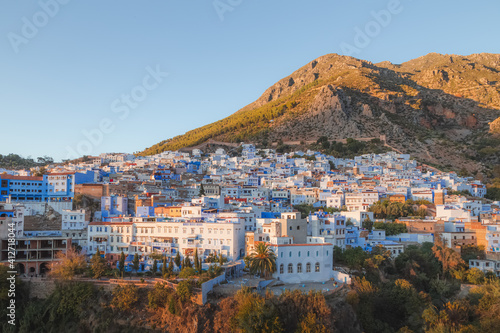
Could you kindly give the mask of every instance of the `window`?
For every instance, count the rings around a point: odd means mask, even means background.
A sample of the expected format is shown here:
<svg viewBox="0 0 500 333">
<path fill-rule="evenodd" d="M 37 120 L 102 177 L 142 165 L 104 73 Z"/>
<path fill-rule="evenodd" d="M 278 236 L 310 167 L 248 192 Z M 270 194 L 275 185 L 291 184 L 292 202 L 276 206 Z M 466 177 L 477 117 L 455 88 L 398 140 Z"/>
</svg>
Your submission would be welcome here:
<svg viewBox="0 0 500 333">
<path fill-rule="evenodd" d="M 310 273 L 311 271 L 311 265 L 312 264 L 308 263 L 306 265 L 306 273 Z"/>
<path fill-rule="evenodd" d="M 293 264 L 291 263 L 289 264 L 288 265 L 288 273 L 293 273 Z"/>
<path fill-rule="evenodd" d="M 315 265 L 315 272 L 320 272 L 320 264 L 317 262 Z"/>
<path fill-rule="evenodd" d="M 299 250 L 298 254 L 298 257 L 301 257 L 301 252 Z"/>
<path fill-rule="evenodd" d="M 302 265 L 303 264 L 299 263 L 297 265 L 297 273 L 302 273 Z"/>
<path fill-rule="evenodd" d="M 307 257 L 311 256 L 310 255 L 310 251 L 307 251 Z"/>
<path fill-rule="evenodd" d="M 292 252 L 290 250 L 289 254 L 289 257 L 292 257 Z"/>
<path fill-rule="evenodd" d="M 283 252 L 280 253 L 281 258 L 283 258 Z"/>
<path fill-rule="evenodd" d="M 284 272 L 284 266 L 282 263 L 280 266 L 280 274 L 283 274 Z"/>
</svg>

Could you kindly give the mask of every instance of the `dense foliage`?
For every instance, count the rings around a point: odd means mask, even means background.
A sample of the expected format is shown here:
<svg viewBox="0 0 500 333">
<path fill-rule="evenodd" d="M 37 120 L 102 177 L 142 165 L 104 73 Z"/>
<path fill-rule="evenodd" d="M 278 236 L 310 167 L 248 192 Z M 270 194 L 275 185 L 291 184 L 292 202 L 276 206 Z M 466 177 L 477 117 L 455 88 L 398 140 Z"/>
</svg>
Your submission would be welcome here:
<svg viewBox="0 0 500 333">
<path fill-rule="evenodd" d="M 36 161 L 30 157 L 24 158 L 19 155 L 15 154 L 4 155 L 0 154 L 0 168 L 13 170 L 20 169 L 29 169 L 35 167 L 40 167 L 48 165 L 54 162 L 53 158 L 46 156 L 38 157 Z"/>
<path fill-rule="evenodd" d="M 301 204 L 297 205 L 292 206 L 301 213 L 301 218 L 306 218 L 310 213 L 314 213 L 320 211 L 320 210 L 330 214 L 337 212 L 340 212 L 340 210 L 332 207 L 314 207 L 313 205 L 305 204 Z"/>
<path fill-rule="evenodd" d="M 316 143 L 311 146 L 311 148 L 316 150 L 320 150 L 326 154 L 336 157 L 341 158 L 353 158 L 360 155 L 371 153 L 375 154 L 379 154 L 392 150 L 389 148 L 384 146 L 380 139 L 375 138 L 368 142 L 364 141 L 359 141 L 352 138 L 347 138 L 345 144 L 341 142 L 334 141 L 330 142 L 327 136 L 323 136 L 318 139 Z"/>
<path fill-rule="evenodd" d="M 375 218 L 394 219 L 402 217 L 414 216 L 425 217 L 425 211 L 415 211 L 414 207 L 421 205 L 428 205 L 432 203 L 424 200 L 406 200 L 404 203 L 387 200 L 382 200 L 376 202 L 370 206 L 369 211 L 374 213 Z"/>
<path fill-rule="evenodd" d="M 404 223 L 386 222 L 388 223 L 380 222 L 375 222 L 373 226 L 374 229 L 385 230 L 386 234 L 386 236 L 390 236 L 399 234 L 408 232 L 407 231 L 407 227 Z"/>
</svg>

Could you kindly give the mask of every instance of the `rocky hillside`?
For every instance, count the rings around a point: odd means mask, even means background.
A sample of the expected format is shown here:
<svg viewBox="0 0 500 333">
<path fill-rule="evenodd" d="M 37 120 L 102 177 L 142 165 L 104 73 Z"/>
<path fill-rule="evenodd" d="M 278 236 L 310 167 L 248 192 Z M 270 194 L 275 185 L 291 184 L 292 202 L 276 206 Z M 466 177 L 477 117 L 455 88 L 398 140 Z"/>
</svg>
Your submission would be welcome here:
<svg viewBox="0 0 500 333">
<path fill-rule="evenodd" d="M 142 151 L 143 155 L 153 154 L 168 150 L 174 150 L 202 143 L 210 139 L 229 142 L 253 142 L 266 146 L 279 140 L 288 141 L 315 140 L 322 135 L 334 140 L 349 138 L 385 137 L 387 144 L 396 149 L 414 155 L 423 162 L 453 169 L 463 168 L 475 173 L 479 171 L 488 176 L 491 166 L 498 163 L 500 155 L 500 139 L 494 137 L 500 112 L 500 54 L 476 54 L 467 56 L 443 55 L 434 53 L 397 65 L 387 62 L 375 64 L 350 57 L 331 54 L 323 56 L 304 66 L 266 90 L 261 97 L 229 117 L 162 142 Z"/>
</svg>

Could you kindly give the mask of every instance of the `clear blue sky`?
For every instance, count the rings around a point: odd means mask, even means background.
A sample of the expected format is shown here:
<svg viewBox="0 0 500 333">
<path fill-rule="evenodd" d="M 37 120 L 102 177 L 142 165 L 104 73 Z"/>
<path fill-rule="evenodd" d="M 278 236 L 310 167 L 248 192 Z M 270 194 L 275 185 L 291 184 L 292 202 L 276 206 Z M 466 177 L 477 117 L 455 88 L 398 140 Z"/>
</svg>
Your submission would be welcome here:
<svg viewBox="0 0 500 333">
<path fill-rule="evenodd" d="M 105 152 L 135 152 L 168 138 L 225 117 L 258 98 L 269 86 L 315 58 L 328 53 L 342 53 L 341 43 L 354 44 L 355 28 L 365 29 L 373 18 L 370 12 L 389 8 L 390 0 L 308 0 L 217 0 L 227 6 L 221 20 L 214 6 L 214 0 L 80 1 L 67 1 L 51 15 L 40 13 L 42 7 L 38 1 L 2 1 L 0 8 L 0 129 L 0 154 L 16 153 L 32 157 L 48 155 L 58 160 L 69 156 L 69 147 L 77 152 L 89 148 L 82 143 L 86 139 L 81 131 L 97 129 L 103 119 L 112 123 L 112 129 L 90 146 L 90 154 Z M 500 3 L 493 1 L 457 1 L 400 0 L 399 12 L 391 15 L 391 22 L 374 34 L 368 46 L 363 46 L 354 56 L 375 62 L 387 60 L 397 64 L 431 52 L 455 54 L 467 54 L 483 52 L 500 53 L 498 38 L 500 31 Z M 170 73 L 126 116 L 113 112 L 112 103 L 142 84 L 148 67 Z M 35 33 L 25 26 L 35 23 L 40 26 Z"/>
</svg>

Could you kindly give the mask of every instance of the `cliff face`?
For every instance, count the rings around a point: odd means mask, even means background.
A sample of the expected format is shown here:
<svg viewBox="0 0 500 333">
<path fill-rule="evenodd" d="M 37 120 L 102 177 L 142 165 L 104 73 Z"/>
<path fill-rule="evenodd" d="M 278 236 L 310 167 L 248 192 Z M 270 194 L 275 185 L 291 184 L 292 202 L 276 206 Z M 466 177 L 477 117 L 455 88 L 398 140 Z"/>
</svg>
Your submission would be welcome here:
<svg viewBox="0 0 500 333">
<path fill-rule="evenodd" d="M 350 57 L 330 54 L 321 57 L 309 63 L 267 89 L 261 97 L 229 117 L 162 142 L 145 150 L 143 154 L 153 154 L 166 150 L 173 150 L 201 143 L 211 139 L 233 142 L 250 141 L 266 145 L 279 140 L 314 140 L 321 136 L 326 136 L 332 140 L 355 138 L 387 136 L 387 144 L 397 149 L 414 155 L 421 160 L 442 166 L 466 168 L 471 171 L 483 171 L 492 163 L 498 163 L 498 143 L 490 135 L 490 124 L 495 132 L 496 124 L 492 122 L 500 116 L 500 54 L 477 54 L 466 56 L 431 54 L 397 65 L 386 62 L 376 64 Z M 490 147 L 487 154 L 478 151 Z"/>
</svg>

